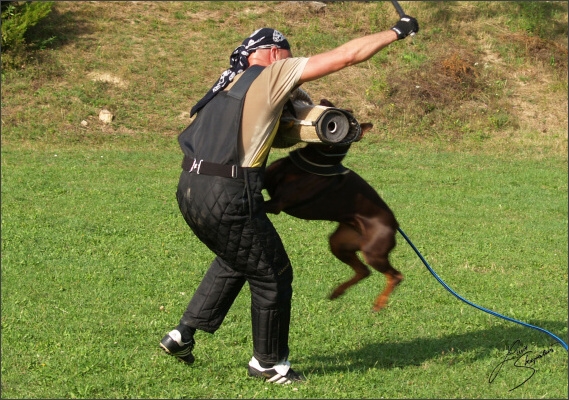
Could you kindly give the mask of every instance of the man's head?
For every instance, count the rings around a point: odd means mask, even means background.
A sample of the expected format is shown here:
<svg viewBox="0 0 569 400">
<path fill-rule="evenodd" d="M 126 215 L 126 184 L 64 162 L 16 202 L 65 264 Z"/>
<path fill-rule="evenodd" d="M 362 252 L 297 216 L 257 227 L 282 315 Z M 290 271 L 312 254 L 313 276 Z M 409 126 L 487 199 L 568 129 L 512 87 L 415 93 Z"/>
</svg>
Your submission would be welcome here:
<svg viewBox="0 0 569 400">
<path fill-rule="evenodd" d="M 271 28 L 261 28 L 252 33 L 249 37 L 244 40 L 241 45 L 236 49 L 232 55 L 232 62 L 234 54 L 241 57 L 245 56 L 248 60 L 239 60 L 242 65 L 246 68 L 250 65 L 257 65 L 266 66 L 271 64 L 276 61 L 291 57 L 290 44 L 281 32 Z"/>
<path fill-rule="evenodd" d="M 250 65 L 259 65 L 266 66 L 276 61 L 291 57 L 290 45 L 288 41 L 281 32 L 271 28 L 261 28 L 252 33 L 249 37 L 244 40 L 241 45 L 233 52 L 231 60 L 232 64 L 236 61 L 246 69 Z M 234 59 L 239 57 L 239 61 Z M 246 56 L 246 60 L 242 59 Z"/>
<path fill-rule="evenodd" d="M 241 73 L 251 65 L 256 65 L 267 66 L 276 61 L 287 58 L 292 57 L 289 43 L 282 33 L 272 28 L 262 28 L 255 31 L 238 46 L 232 53 L 230 57 L 230 68 L 223 72 L 218 80 L 210 90 L 191 110 L 191 116 L 200 109 L 221 90 L 228 86 L 235 76 Z"/>
<path fill-rule="evenodd" d="M 260 49 L 267 49 L 273 47 L 275 47 L 279 49 L 290 50 L 290 45 L 288 41 L 281 32 L 271 28 L 261 28 L 252 33 L 248 38 L 244 39 L 241 45 L 246 51 L 254 51 Z"/>
</svg>

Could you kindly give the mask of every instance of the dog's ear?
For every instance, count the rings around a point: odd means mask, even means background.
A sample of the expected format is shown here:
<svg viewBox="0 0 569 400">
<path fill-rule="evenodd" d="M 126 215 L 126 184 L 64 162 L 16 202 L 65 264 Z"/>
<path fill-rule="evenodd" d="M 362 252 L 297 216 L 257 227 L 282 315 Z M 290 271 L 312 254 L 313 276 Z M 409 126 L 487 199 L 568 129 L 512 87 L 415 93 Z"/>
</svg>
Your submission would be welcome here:
<svg viewBox="0 0 569 400">
<path fill-rule="evenodd" d="M 319 105 L 322 106 L 327 107 L 331 107 L 336 108 L 336 107 L 333 103 L 326 99 L 321 99 Z M 352 114 L 355 112 L 351 109 L 343 109 L 343 110 L 348 112 L 348 113 Z"/>
<path fill-rule="evenodd" d="M 364 123 L 360 124 L 362 130 L 362 134 L 372 129 L 373 128 L 373 124 L 371 123 Z"/>
<path fill-rule="evenodd" d="M 330 107 L 336 107 L 331 102 L 326 99 L 322 99 L 321 98 L 319 106 Z"/>
<path fill-rule="evenodd" d="M 362 123 L 361 125 L 360 123 L 361 130 L 361 134 L 357 140 L 355 141 L 360 141 L 363 137 L 366 132 L 372 129 L 373 125 L 372 123 Z"/>
</svg>

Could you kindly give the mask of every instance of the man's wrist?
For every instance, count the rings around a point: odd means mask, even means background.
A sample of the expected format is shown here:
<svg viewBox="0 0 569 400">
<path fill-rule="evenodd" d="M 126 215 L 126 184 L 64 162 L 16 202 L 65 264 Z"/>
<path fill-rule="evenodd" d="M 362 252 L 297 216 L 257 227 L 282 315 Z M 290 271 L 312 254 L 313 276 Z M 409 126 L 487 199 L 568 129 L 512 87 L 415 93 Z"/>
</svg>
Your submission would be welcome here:
<svg viewBox="0 0 569 400">
<path fill-rule="evenodd" d="M 398 35 L 396 31 L 395 32 L 392 28 L 383 32 L 388 36 L 386 36 L 387 38 L 390 42 L 394 42 L 398 40 Z"/>
</svg>

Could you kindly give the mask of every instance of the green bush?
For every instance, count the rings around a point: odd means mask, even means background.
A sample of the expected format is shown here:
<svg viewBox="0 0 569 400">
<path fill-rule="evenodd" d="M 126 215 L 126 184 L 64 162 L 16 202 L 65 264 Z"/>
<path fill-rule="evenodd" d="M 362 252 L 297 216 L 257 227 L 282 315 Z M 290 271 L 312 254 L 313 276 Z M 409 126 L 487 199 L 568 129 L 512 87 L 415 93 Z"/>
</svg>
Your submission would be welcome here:
<svg viewBox="0 0 569 400">
<path fill-rule="evenodd" d="M 15 65 L 21 60 L 25 58 L 26 43 L 25 42 L 25 34 L 30 27 L 34 26 L 51 12 L 53 2 L 30 2 L 32 1 L 20 2 L 1 2 L 1 27 L 2 37 L 1 41 L 2 51 L 2 68 Z"/>
</svg>

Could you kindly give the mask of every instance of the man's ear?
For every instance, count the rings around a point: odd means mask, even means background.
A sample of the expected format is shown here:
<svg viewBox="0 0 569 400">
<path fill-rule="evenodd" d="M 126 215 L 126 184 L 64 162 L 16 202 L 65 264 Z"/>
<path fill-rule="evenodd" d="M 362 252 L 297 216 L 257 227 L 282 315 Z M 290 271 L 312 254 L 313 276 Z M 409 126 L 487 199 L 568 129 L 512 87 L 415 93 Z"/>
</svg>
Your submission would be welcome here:
<svg viewBox="0 0 569 400">
<path fill-rule="evenodd" d="M 270 60 L 271 62 L 278 61 L 279 59 L 279 49 L 276 47 L 274 46 L 270 48 Z"/>
</svg>

